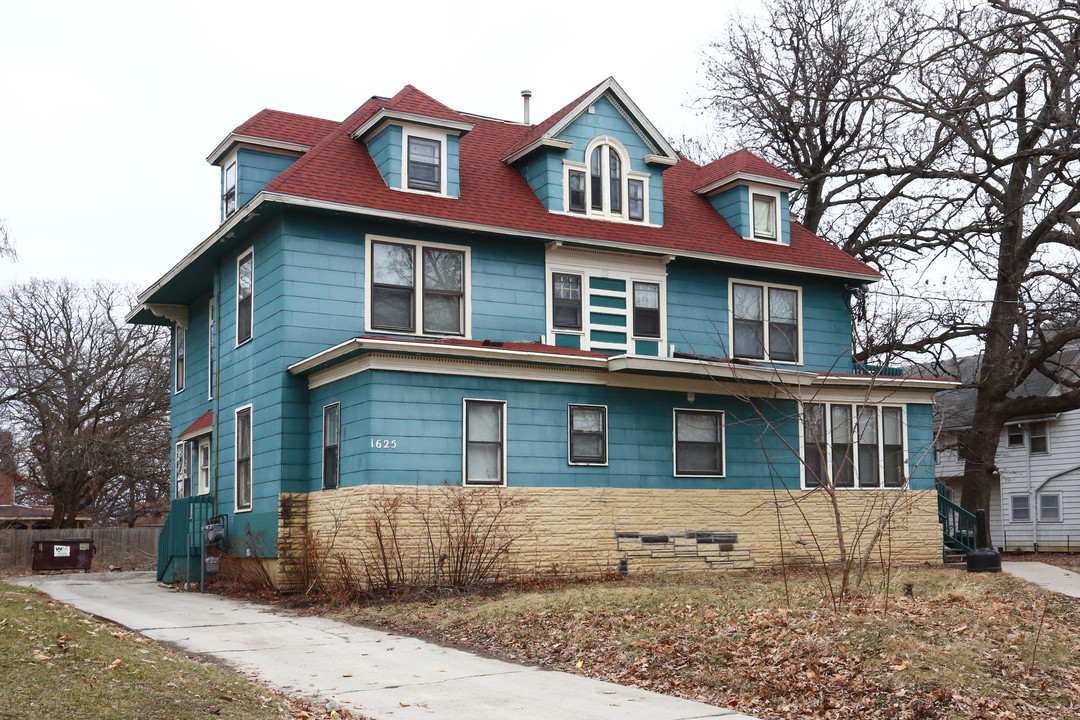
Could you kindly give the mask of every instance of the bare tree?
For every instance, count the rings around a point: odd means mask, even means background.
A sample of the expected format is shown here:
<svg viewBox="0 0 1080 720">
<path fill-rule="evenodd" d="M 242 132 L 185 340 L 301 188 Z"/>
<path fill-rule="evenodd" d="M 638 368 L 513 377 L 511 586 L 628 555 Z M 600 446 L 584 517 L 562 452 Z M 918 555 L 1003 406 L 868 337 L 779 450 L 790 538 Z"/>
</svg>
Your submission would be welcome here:
<svg viewBox="0 0 1080 720">
<path fill-rule="evenodd" d="M 132 504 L 124 519 L 133 523 L 139 505 L 163 493 L 162 469 L 167 476 L 168 444 L 159 440 L 167 432 L 169 392 L 168 345 L 157 329 L 124 324 L 118 310 L 127 305 L 128 295 L 116 286 L 101 284 L 85 287 L 66 281 L 34 280 L 8 288 L 0 297 L 0 421 L 14 431 L 22 472 L 35 494 L 53 505 L 53 527 L 71 526 L 77 516 L 98 503 L 109 504 L 103 495 L 125 493 Z"/>
<path fill-rule="evenodd" d="M 14 260 L 16 257 L 14 242 L 7 224 L 3 219 L 0 219 L 0 259 L 6 258 Z"/>
<path fill-rule="evenodd" d="M 855 358 L 948 356 L 957 343 L 978 344 L 984 357 L 973 386 L 977 392 L 975 424 L 969 438 L 962 503 L 968 508 L 987 507 L 999 436 L 1005 422 L 1024 415 L 1080 408 L 1080 390 L 1073 376 L 1054 365 L 1063 348 L 1080 337 L 1080 227 L 1070 213 L 1080 201 L 1080 4 L 1074 0 L 956 0 L 933 17 L 902 0 L 767 0 L 768 30 L 739 22 L 714 49 L 710 90 L 722 126 L 735 131 L 734 111 L 743 110 L 737 138 L 808 181 L 801 206 L 806 226 L 887 273 L 895 259 L 955 267 L 938 291 L 886 283 L 874 306 L 875 326 L 861 325 Z M 1062 382 L 1067 391 L 1052 397 L 1014 397 L 1014 391 L 1035 369 Z M 782 100 L 769 104 L 762 99 L 776 93 Z"/>
</svg>

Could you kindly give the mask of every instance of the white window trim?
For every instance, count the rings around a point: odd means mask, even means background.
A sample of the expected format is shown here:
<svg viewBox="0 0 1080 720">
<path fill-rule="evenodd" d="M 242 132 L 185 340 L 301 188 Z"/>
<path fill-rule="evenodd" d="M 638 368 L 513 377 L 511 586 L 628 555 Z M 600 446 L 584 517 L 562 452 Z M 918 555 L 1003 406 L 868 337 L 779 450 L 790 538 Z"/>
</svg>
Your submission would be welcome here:
<svg viewBox="0 0 1080 720">
<path fill-rule="evenodd" d="M 508 450 L 508 438 L 507 434 L 508 422 L 507 401 L 498 399 L 480 398 L 462 398 L 462 465 L 462 487 L 506 487 L 508 483 L 508 468 L 507 464 Z M 502 421 L 501 464 L 501 483 L 469 482 L 467 477 L 468 419 L 467 409 L 470 402 L 502 405 L 501 417 Z"/>
<path fill-rule="evenodd" d="M 201 496 L 209 494 L 210 490 L 210 437 L 204 437 L 199 439 L 196 445 L 196 456 L 198 459 L 198 466 L 197 470 L 198 476 L 198 483 L 197 494 Z M 204 482 L 202 462 L 202 454 L 203 448 L 206 448 L 207 456 L 207 463 L 205 479 L 205 484 Z"/>
<path fill-rule="evenodd" d="M 853 455 L 852 459 L 854 483 L 852 487 L 836 487 L 836 491 L 858 491 L 877 490 L 896 491 L 910 487 L 911 475 L 907 429 L 908 423 L 906 405 L 891 403 L 885 403 L 812 400 L 800 403 L 798 417 L 798 455 L 800 470 L 800 488 L 804 490 L 814 490 L 819 486 L 808 486 L 805 456 L 805 406 L 809 404 L 818 404 L 824 406 L 826 425 L 824 469 L 826 479 L 831 479 L 833 475 L 831 446 L 833 440 L 832 431 L 831 408 L 837 405 L 850 407 L 852 415 L 852 439 Z M 879 485 L 872 487 L 859 485 L 859 474 L 857 433 L 858 411 L 859 406 L 870 406 L 877 409 L 878 465 Z M 882 410 L 888 408 L 899 409 L 901 413 L 901 445 L 903 449 L 903 460 L 904 482 L 900 487 L 890 487 L 885 485 L 884 426 L 884 415 Z"/>
<path fill-rule="evenodd" d="M 1036 494 L 1036 511 L 1039 523 L 1064 523 L 1063 500 L 1062 493 L 1057 491 L 1051 491 L 1049 492 L 1040 492 Z M 1058 502 L 1057 507 L 1057 512 L 1058 516 L 1056 520 L 1043 519 L 1042 514 L 1042 497 L 1055 496 Z"/>
<path fill-rule="evenodd" d="M 744 239 L 770 244 L 783 244 L 783 235 L 781 221 L 781 191 L 776 189 L 764 186 L 747 184 L 749 201 L 748 216 L 749 223 L 747 227 L 748 231 Z M 775 237 L 757 236 L 755 231 L 754 216 L 754 195 L 768 197 L 773 199 Z"/>
<path fill-rule="evenodd" d="M 212 401 L 214 389 L 214 362 L 216 358 L 216 346 L 215 339 L 217 316 L 216 318 L 215 297 L 211 296 L 208 305 L 208 354 L 207 358 L 208 378 L 208 394 L 207 399 Z"/>
<path fill-rule="evenodd" d="M 322 437 L 320 465 L 320 488 L 324 490 L 331 489 L 337 489 L 341 487 L 340 469 L 341 465 L 341 403 L 338 401 L 323 406 L 322 413 L 322 422 L 321 435 Z M 326 415 L 327 409 L 334 406 L 338 406 L 338 462 L 337 483 L 335 488 L 327 488 L 325 482 L 326 482 L 325 469 L 325 452 L 327 447 L 326 438 Z"/>
<path fill-rule="evenodd" d="M 763 339 L 765 358 L 743 358 L 755 362 L 764 362 L 779 365 L 798 366 L 804 364 L 803 338 L 804 332 L 804 319 L 802 309 L 802 286 L 797 286 L 729 278 L 728 283 L 727 303 L 728 307 L 728 356 L 734 358 L 738 357 L 734 351 L 734 323 L 735 319 L 734 312 L 733 285 L 757 286 L 762 288 L 764 333 Z M 768 292 L 770 288 L 795 291 L 797 302 L 797 357 L 796 361 L 780 360 L 774 360 L 770 359 L 769 334 L 769 301 Z"/>
<path fill-rule="evenodd" d="M 233 451 L 234 470 L 233 475 L 234 502 L 233 509 L 235 514 L 251 512 L 254 505 L 254 428 L 253 405 L 250 403 L 234 409 L 233 438 L 234 436 Z M 239 481 L 238 470 L 239 454 L 236 440 L 238 436 L 238 416 L 245 410 L 249 410 L 249 440 L 251 447 L 249 451 L 250 473 L 250 481 L 251 485 L 250 494 L 251 505 L 246 508 L 240 508 L 238 504 L 239 488 Z"/>
<path fill-rule="evenodd" d="M 453 197 L 448 194 L 448 169 L 447 165 L 448 149 L 448 133 L 418 126 L 404 124 L 400 126 L 402 131 L 401 166 L 401 184 L 399 188 L 392 188 L 400 191 L 420 195 L 442 197 Z M 436 191 L 410 188 L 408 170 L 409 156 L 409 140 L 413 137 L 440 142 L 440 190 Z"/>
<path fill-rule="evenodd" d="M 619 222 L 637 226 L 643 225 L 657 227 L 650 221 L 650 173 L 632 170 L 629 155 L 624 146 L 615 138 L 608 136 L 597 136 L 585 148 L 584 162 L 563 159 L 563 174 L 562 183 L 563 195 L 562 210 L 558 214 Z M 622 170 L 620 181 L 623 201 L 621 213 L 611 213 L 609 206 L 609 196 L 607 192 L 603 193 L 602 210 L 592 209 L 592 188 L 589 164 L 590 157 L 594 149 L 600 145 L 607 145 L 615 149 L 620 158 Z M 585 212 L 570 211 L 570 190 L 569 175 L 571 170 L 585 173 Z M 629 179 L 641 180 L 643 184 L 643 220 L 633 220 L 629 218 Z M 607 153 L 602 153 L 602 175 L 605 183 L 610 183 Z"/>
<path fill-rule="evenodd" d="M 726 411 L 701 408 L 672 408 L 672 463 L 673 477 L 699 479 L 726 478 L 726 465 L 728 457 L 726 445 Z M 679 412 L 694 413 L 720 414 L 721 420 L 721 473 L 717 475 L 697 474 L 682 474 L 678 473 L 677 452 L 677 416 Z"/>
<path fill-rule="evenodd" d="M 254 339 L 254 299 L 255 295 L 254 248 L 250 247 L 237 257 L 235 279 L 234 300 L 235 305 L 234 320 L 234 335 L 236 342 L 235 347 L 237 348 L 250 342 Z M 240 265 L 247 257 L 251 257 L 251 336 L 243 341 L 239 339 L 240 295 Z"/>
<path fill-rule="evenodd" d="M 666 357 L 668 352 L 668 338 L 666 281 L 667 277 L 666 264 L 662 259 L 622 257 L 609 253 L 583 252 L 568 248 L 548 249 L 546 256 L 545 279 L 545 320 L 548 337 L 553 345 L 555 334 L 581 336 L 580 350 L 618 350 L 616 346 L 604 343 L 592 344 L 590 330 L 623 331 L 627 338 L 627 347 L 619 352 L 634 354 L 633 342 L 658 342 L 658 357 Z M 553 322 L 553 275 L 558 273 L 582 276 L 582 330 L 555 328 Z M 633 335 L 633 282 L 658 284 L 660 289 L 660 338 Z M 625 315 L 626 323 L 624 327 L 595 325 L 591 321 L 591 312 Z M 624 281 L 624 292 L 590 289 L 590 277 Z M 591 306 L 592 295 L 625 298 L 624 309 Z"/>
<path fill-rule="evenodd" d="M 471 247 L 375 235 L 367 235 L 365 239 L 365 258 L 364 319 L 366 331 L 373 334 L 397 335 L 411 337 L 446 337 L 466 339 L 472 339 L 471 266 Z M 376 242 L 413 246 L 414 250 L 414 328 L 413 332 L 379 329 L 373 328 L 371 316 L 373 292 L 372 244 Z M 448 333 L 427 333 L 423 331 L 423 261 L 422 256 L 424 248 L 434 248 L 464 253 L 464 279 L 463 296 L 464 310 L 464 325 L 462 334 Z"/>
<path fill-rule="evenodd" d="M 186 342 L 187 330 L 178 324 L 174 324 L 173 329 L 173 348 L 174 388 L 174 394 L 178 394 L 184 391 L 186 384 L 187 352 Z M 180 367 L 181 345 L 183 345 L 183 368 Z M 182 337 L 183 343 L 178 341 Z"/>
<path fill-rule="evenodd" d="M 567 408 L 567 463 L 571 466 L 579 466 L 608 467 L 610 458 L 609 451 L 608 405 L 604 405 L 585 403 L 568 403 Z M 603 426 L 604 462 L 576 462 L 572 460 L 572 420 L 571 407 L 599 408 L 603 410 Z"/>
<path fill-rule="evenodd" d="M 1009 523 L 1031 523 L 1035 515 L 1032 511 L 1031 496 L 1027 493 L 1015 493 L 1009 495 Z M 1016 509 L 1014 503 L 1014 499 L 1022 497 L 1027 499 L 1028 515 L 1028 519 L 1024 520 L 1020 520 L 1016 519 Z"/>
</svg>

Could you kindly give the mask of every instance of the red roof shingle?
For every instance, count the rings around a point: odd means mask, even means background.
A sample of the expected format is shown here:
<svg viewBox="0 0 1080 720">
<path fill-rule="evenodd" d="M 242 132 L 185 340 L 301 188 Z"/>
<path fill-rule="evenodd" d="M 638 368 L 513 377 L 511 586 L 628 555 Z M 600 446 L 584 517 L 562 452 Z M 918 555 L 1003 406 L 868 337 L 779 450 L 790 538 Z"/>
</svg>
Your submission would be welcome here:
<svg viewBox="0 0 1080 720">
<path fill-rule="evenodd" d="M 236 134 L 313 146 L 339 126 L 339 122 L 286 112 L 264 109 L 235 129 Z"/>
<path fill-rule="evenodd" d="M 506 231 L 609 241 L 653 249 L 711 254 L 753 262 L 773 263 L 874 277 L 877 272 L 792 222 L 790 247 L 741 239 L 706 200 L 693 192 L 702 185 L 702 168 L 684 158 L 664 172 L 664 221 L 662 227 L 618 223 L 548 212 L 520 173 L 502 162 L 509 148 L 520 147 L 541 128 L 455 113 L 476 126 L 460 140 L 460 198 L 449 198 L 401 192 L 388 188 L 363 142 L 351 139 L 350 134 L 395 98 L 399 109 L 446 117 L 445 106 L 408 85 L 390 100 L 372 98 L 263 189 L 268 192 L 376 210 L 495 227 Z M 730 166 L 770 169 L 780 179 L 793 178 L 753 155 L 741 150 Z M 716 172 L 722 159 L 707 166 Z"/>
<path fill-rule="evenodd" d="M 718 159 L 700 168 L 694 190 L 705 187 L 736 173 L 746 173 L 783 181 L 799 183 L 798 179 L 745 149 L 741 149 Z"/>
</svg>

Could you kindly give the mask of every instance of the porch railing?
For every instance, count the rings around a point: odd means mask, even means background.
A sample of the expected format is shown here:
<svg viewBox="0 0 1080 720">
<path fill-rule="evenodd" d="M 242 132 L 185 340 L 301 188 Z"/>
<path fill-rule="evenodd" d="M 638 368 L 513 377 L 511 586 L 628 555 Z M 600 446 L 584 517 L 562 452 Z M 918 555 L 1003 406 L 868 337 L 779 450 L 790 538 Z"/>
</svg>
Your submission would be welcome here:
<svg viewBox="0 0 1080 720">
<path fill-rule="evenodd" d="M 174 499 L 170 505 L 170 510 L 158 539 L 158 554 L 157 575 L 158 581 L 171 582 L 178 580 L 189 581 L 199 576 L 199 562 L 201 562 L 201 528 L 206 525 L 213 511 L 212 497 L 208 495 Z"/>
<path fill-rule="evenodd" d="M 970 552 L 976 549 L 976 516 L 947 498 L 944 483 L 937 483 L 939 519 L 942 525 L 943 539 L 943 556 L 950 550 Z"/>
</svg>

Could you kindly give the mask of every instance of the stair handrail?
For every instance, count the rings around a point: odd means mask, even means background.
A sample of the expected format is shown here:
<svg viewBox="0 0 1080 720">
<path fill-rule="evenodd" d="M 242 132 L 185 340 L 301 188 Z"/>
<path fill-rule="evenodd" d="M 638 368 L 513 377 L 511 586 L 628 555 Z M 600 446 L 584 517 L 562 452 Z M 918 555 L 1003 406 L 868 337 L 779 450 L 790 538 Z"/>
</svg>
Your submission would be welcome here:
<svg viewBox="0 0 1080 720">
<path fill-rule="evenodd" d="M 937 483 L 939 519 L 943 529 L 943 539 L 946 545 L 969 552 L 976 550 L 976 516 L 958 504 L 950 500 L 946 496 L 943 483 Z"/>
</svg>

